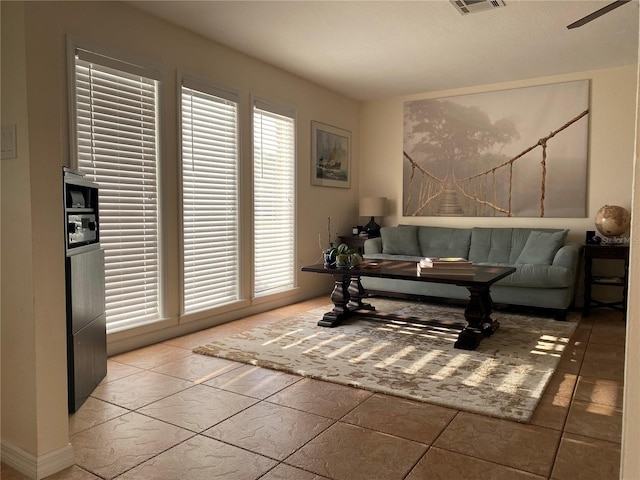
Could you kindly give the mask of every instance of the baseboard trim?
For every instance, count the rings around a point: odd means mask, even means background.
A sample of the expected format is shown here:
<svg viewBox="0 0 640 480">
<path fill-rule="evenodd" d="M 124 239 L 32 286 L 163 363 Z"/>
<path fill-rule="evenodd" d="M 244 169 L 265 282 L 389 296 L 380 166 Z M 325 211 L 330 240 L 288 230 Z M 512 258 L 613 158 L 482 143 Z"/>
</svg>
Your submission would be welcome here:
<svg viewBox="0 0 640 480">
<path fill-rule="evenodd" d="M 70 443 L 63 447 L 48 453 L 40 456 L 36 456 L 22 449 L 3 439 L 0 444 L 0 454 L 2 462 L 18 471 L 30 479 L 39 480 L 72 466 L 75 462 L 73 448 Z"/>
</svg>

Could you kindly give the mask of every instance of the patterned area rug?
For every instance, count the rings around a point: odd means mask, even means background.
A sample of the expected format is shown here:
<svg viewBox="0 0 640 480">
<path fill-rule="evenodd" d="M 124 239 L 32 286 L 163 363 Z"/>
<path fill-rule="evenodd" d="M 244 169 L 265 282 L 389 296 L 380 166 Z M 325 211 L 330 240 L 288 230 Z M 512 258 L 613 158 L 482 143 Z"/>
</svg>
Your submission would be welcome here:
<svg viewBox="0 0 640 480">
<path fill-rule="evenodd" d="M 332 306 L 314 309 L 293 317 L 224 338 L 194 349 L 195 353 L 219 357 L 281 371 L 495 417 L 522 422 L 529 421 L 577 325 L 578 314 L 569 314 L 566 322 L 505 312 L 494 312 L 492 317 L 500 322 L 500 328 L 493 336 L 484 339 L 475 351 L 467 351 L 452 348 L 459 332 L 455 327 L 431 327 L 413 323 L 410 317 L 423 317 L 465 323 L 463 309 L 459 307 L 375 298 L 366 300 L 379 310 L 408 316 L 402 321 L 379 321 L 354 317 L 335 328 L 318 327 L 317 322 Z"/>
</svg>

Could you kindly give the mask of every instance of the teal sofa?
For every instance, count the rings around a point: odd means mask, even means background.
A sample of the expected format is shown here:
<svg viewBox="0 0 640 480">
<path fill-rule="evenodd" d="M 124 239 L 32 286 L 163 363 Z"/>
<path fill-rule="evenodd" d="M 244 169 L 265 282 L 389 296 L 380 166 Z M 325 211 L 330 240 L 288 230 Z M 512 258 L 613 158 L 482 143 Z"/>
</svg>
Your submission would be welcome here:
<svg viewBox="0 0 640 480">
<path fill-rule="evenodd" d="M 523 228 L 448 228 L 444 227 L 399 225 L 392 227 L 382 227 L 380 237 L 369 239 L 364 243 L 364 258 L 370 260 L 405 260 L 418 262 L 422 257 L 462 257 L 480 265 L 504 265 L 516 267 L 516 272 L 493 285 L 491 289 L 493 303 L 554 309 L 557 317 L 562 318 L 568 309 L 573 306 L 580 253 L 580 245 L 566 242 L 568 230 Z M 436 297 L 465 300 L 469 298 L 469 291 L 464 287 L 437 283 L 363 277 L 362 284 L 368 294 Z"/>
</svg>

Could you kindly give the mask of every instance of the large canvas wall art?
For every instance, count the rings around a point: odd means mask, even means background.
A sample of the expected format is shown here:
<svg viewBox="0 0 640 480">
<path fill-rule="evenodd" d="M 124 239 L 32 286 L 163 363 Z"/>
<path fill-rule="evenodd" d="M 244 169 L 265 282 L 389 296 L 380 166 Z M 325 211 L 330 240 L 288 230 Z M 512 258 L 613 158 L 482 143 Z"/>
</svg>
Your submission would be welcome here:
<svg viewBox="0 0 640 480">
<path fill-rule="evenodd" d="M 403 173 L 403 216 L 529 217 L 584 218 L 586 214 L 586 196 L 588 145 L 589 80 L 578 81 L 445 98 L 410 101 L 404 104 Z"/>
</svg>

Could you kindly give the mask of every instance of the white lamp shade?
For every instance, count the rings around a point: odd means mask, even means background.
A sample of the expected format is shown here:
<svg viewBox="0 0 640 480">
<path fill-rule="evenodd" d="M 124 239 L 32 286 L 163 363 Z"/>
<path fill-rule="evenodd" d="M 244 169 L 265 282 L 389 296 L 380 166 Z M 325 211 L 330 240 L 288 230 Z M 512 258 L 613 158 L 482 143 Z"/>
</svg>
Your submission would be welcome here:
<svg viewBox="0 0 640 480">
<path fill-rule="evenodd" d="M 378 217 L 386 215 L 386 197 L 364 197 L 360 199 L 359 208 L 359 215 L 363 217 Z"/>
</svg>

